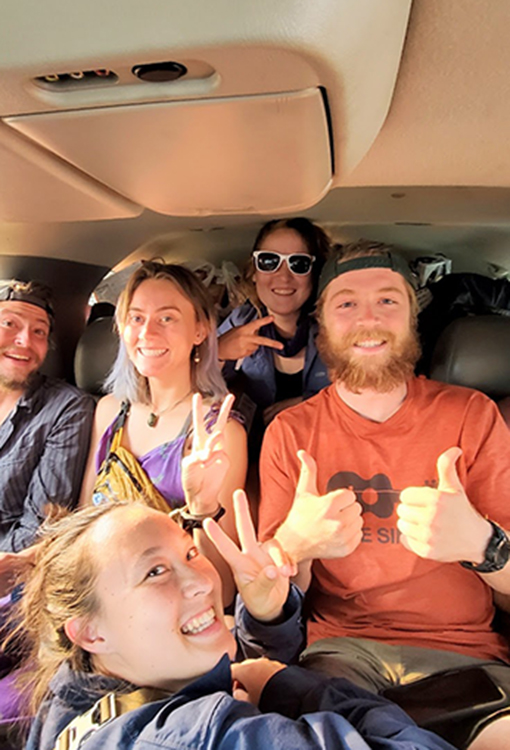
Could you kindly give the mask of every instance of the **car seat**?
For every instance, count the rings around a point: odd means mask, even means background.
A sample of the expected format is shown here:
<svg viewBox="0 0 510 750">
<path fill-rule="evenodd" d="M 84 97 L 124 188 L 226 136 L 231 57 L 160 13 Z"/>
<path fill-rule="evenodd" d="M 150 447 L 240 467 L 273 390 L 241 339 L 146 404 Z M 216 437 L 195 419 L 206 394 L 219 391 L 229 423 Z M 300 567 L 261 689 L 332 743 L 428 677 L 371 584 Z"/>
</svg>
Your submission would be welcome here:
<svg viewBox="0 0 510 750">
<path fill-rule="evenodd" d="M 476 667 L 467 668 L 438 673 L 405 686 L 388 689 L 384 694 L 402 706 L 418 723 L 436 732 L 462 750 L 468 746 L 479 731 L 494 717 L 510 713 L 510 696 L 504 694 L 504 690 L 491 684 L 491 679 L 484 670 Z M 445 328 L 439 337 L 432 353 L 429 375 L 432 379 L 479 390 L 497 401 L 510 395 L 510 317 L 500 312 L 494 315 L 469 316 L 456 319 Z M 493 626 L 510 639 L 510 629 L 507 616 L 499 612 Z"/>
<path fill-rule="evenodd" d="M 470 316 L 456 319 L 447 326 L 440 336 L 433 351 L 429 374 L 432 379 L 477 389 L 497 401 L 510 395 L 510 310 L 507 315 L 496 315 Z"/>
<path fill-rule="evenodd" d="M 94 318 L 85 329 L 80 338 L 76 349 L 74 363 L 75 380 L 79 387 L 97 397 L 103 395 L 103 383 L 115 360 L 118 349 L 118 337 L 114 329 L 113 316 Z"/>
</svg>

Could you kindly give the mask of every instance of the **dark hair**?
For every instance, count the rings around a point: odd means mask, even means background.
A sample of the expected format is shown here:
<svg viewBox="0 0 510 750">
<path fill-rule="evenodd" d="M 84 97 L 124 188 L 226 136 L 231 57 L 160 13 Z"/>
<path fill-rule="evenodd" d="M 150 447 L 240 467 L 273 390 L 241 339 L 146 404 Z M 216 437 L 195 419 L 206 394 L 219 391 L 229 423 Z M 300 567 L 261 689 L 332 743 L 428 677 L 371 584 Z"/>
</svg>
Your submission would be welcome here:
<svg viewBox="0 0 510 750">
<path fill-rule="evenodd" d="M 0 301 L 20 301 L 32 304 L 44 310 L 48 315 L 51 329 L 53 327 L 54 317 L 53 300 L 53 296 L 51 288 L 42 282 L 36 281 L 29 281 L 27 282 L 14 279 L 0 282 Z"/>
<path fill-rule="evenodd" d="M 310 296 L 312 304 L 316 297 L 318 281 L 321 271 L 331 249 L 331 241 L 325 230 L 305 217 L 294 217 L 286 219 L 274 219 L 264 224 L 257 234 L 251 253 L 257 251 L 265 240 L 274 232 L 281 229 L 289 229 L 298 233 L 306 246 L 308 251 L 315 259 L 312 268 L 312 292 Z M 255 268 L 251 257 L 244 270 L 243 277 L 245 295 L 256 307 L 259 303 L 253 279 Z"/>
</svg>

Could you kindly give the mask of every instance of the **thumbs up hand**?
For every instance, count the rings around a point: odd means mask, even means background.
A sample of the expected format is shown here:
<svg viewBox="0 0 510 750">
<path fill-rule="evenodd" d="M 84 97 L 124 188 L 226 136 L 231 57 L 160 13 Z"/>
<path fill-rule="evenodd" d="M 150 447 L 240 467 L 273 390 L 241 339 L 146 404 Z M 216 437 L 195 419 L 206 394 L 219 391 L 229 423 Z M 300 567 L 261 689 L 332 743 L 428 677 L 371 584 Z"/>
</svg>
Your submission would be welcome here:
<svg viewBox="0 0 510 750">
<path fill-rule="evenodd" d="M 300 474 L 293 504 L 285 521 L 275 534 L 275 538 L 295 563 L 321 558 L 325 559 L 344 557 L 352 553 L 361 542 L 363 521 L 361 515 L 362 509 L 353 491 L 347 488 L 334 490 L 322 496 L 317 491 L 317 467 L 313 458 L 303 450 L 297 454 L 301 464 Z"/>
<path fill-rule="evenodd" d="M 397 508 L 398 521 L 397 526 L 402 535 L 400 541 L 409 550 L 421 557 L 444 562 L 468 561 L 477 564 L 481 563 L 493 528 L 471 504 L 457 473 L 456 463 L 463 451 L 457 447 L 452 447 L 440 455 L 437 462 L 438 484 L 437 489 L 429 487 L 410 487 L 403 490 L 400 495 L 400 502 Z"/>
</svg>

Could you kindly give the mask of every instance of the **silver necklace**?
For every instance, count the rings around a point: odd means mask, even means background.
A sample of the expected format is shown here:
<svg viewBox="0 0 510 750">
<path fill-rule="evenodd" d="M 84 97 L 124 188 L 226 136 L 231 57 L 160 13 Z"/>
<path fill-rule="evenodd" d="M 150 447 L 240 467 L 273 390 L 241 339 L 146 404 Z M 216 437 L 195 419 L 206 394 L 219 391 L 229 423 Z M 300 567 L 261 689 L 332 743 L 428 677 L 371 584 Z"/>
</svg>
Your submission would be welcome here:
<svg viewBox="0 0 510 750">
<path fill-rule="evenodd" d="M 167 411 L 171 411 L 186 400 L 192 392 L 191 388 L 182 398 L 172 404 L 169 405 L 162 410 L 158 412 L 152 410 L 149 414 L 147 421 L 147 425 L 152 428 L 155 428 L 157 425 L 160 417 Z"/>
</svg>

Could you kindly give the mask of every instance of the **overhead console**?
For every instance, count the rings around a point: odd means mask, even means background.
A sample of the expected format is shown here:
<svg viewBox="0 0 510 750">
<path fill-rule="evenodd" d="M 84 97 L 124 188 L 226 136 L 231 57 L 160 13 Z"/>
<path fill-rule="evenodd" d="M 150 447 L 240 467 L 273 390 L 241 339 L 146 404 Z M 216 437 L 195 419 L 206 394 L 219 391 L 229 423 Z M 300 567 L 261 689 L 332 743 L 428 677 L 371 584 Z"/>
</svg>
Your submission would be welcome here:
<svg viewBox="0 0 510 750">
<path fill-rule="evenodd" d="M 0 47 L 0 74 L 3 80 L 0 119 L 0 218 L 13 221 L 68 221 L 136 216 L 146 208 L 166 215 L 193 216 L 212 214 L 271 214 L 300 211 L 316 203 L 359 162 L 377 136 L 389 108 L 402 50 L 411 0 L 318 0 L 314 2 L 261 0 L 226 0 L 152 1 L 149 6 L 128 0 L 119 5 L 92 0 L 73 7 L 68 17 L 52 15 L 50 6 L 63 7 L 55 0 L 33 5 L 29 0 L 4 0 L 2 35 L 22 42 Z"/>
</svg>

